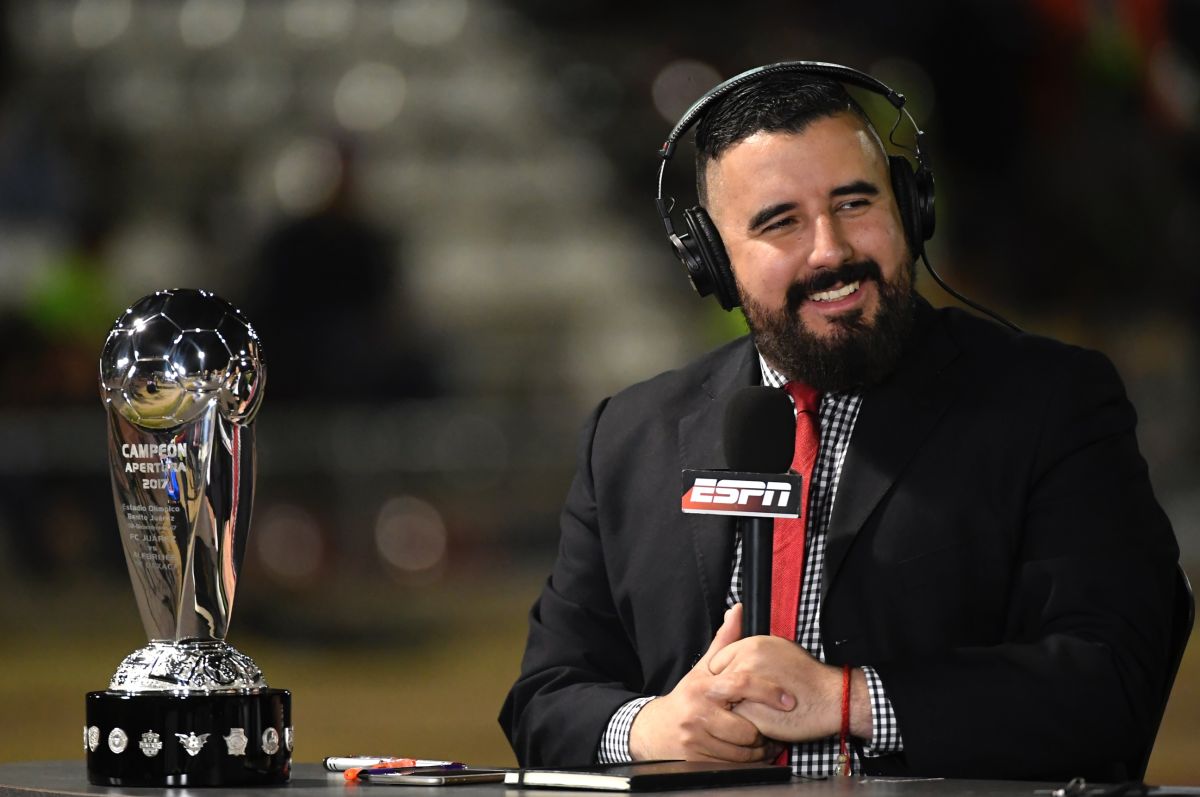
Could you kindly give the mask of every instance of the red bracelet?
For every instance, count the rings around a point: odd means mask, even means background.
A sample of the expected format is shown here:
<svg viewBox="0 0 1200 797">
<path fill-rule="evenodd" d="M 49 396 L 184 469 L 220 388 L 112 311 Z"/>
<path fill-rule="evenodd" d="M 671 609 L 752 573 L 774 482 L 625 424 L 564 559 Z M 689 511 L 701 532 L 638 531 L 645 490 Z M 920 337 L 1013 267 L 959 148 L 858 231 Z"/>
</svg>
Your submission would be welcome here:
<svg viewBox="0 0 1200 797">
<path fill-rule="evenodd" d="M 849 664 L 842 667 L 842 709 L 840 739 L 839 774 L 845 776 L 851 775 L 851 767 L 848 752 L 848 742 L 850 726 L 850 690 L 851 672 Z"/>
</svg>

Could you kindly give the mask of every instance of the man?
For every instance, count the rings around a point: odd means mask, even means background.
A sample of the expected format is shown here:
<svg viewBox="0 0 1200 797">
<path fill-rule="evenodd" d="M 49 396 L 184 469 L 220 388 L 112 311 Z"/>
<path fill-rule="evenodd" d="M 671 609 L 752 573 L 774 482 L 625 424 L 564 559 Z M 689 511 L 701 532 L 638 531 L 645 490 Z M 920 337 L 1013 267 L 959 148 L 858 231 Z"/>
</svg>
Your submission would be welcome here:
<svg viewBox="0 0 1200 797">
<path fill-rule="evenodd" d="M 854 772 L 969 777 L 1122 780 L 1138 772 L 1154 733 L 1165 685 L 1176 542 L 1152 491 L 1134 436 L 1135 415 L 1109 362 L 1098 354 L 1000 328 L 956 310 L 934 310 L 914 293 L 914 243 L 892 189 L 887 158 L 875 130 L 838 82 L 785 72 L 745 82 L 711 106 L 697 130 L 699 192 L 724 244 L 752 335 L 601 402 L 584 430 L 577 473 L 563 512 L 559 558 L 531 617 L 526 658 L 500 719 L 523 765 L 558 765 L 659 758 L 765 762 L 784 750 L 797 774 L 825 776 L 837 770 L 843 703 L 847 702 Z M 728 518 L 680 513 L 681 468 L 724 468 L 719 436 L 724 406 L 736 390 L 759 382 L 819 396 L 820 437 L 810 488 L 796 634 L 740 638 L 740 543 Z"/>
</svg>

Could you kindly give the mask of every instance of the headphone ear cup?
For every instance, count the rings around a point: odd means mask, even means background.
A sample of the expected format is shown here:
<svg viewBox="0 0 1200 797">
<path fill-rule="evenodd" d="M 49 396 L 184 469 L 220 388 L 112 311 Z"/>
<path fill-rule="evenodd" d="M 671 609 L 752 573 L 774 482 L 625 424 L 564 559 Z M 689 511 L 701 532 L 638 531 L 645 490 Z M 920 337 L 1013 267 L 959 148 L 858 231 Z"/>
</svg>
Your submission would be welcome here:
<svg viewBox="0 0 1200 797">
<path fill-rule="evenodd" d="M 922 161 L 918 166 L 914 175 L 914 180 L 916 196 L 916 213 L 924 240 L 928 240 L 933 236 L 936 225 L 934 179 L 933 174 Z"/>
<path fill-rule="evenodd" d="M 890 176 L 893 192 L 910 252 L 915 256 L 922 252 L 924 242 L 928 237 L 924 233 L 918 211 L 918 201 L 916 180 L 912 167 L 904 156 L 890 155 L 889 160 Z"/>
<path fill-rule="evenodd" d="M 706 279 L 722 308 L 729 310 L 740 306 L 740 299 L 729 259 L 719 233 L 706 210 L 702 207 L 694 207 L 683 212 L 683 217 Z"/>
</svg>

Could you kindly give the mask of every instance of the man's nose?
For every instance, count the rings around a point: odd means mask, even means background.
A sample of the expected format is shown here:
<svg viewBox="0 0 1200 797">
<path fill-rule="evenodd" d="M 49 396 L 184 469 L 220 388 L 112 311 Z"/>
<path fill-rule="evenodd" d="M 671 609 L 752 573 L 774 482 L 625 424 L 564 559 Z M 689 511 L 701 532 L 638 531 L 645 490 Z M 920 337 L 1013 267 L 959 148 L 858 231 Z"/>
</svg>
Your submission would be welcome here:
<svg viewBox="0 0 1200 797">
<path fill-rule="evenodd" d="M 843 233 L 837 220 L 829 214 L 822 214 L 816 218 L 813 228 L 812 248 L 809 257 L 809 266 L 814 269 L 836 267 L 848 261 L 851 256 L 851 248 Z"/>
</svg>

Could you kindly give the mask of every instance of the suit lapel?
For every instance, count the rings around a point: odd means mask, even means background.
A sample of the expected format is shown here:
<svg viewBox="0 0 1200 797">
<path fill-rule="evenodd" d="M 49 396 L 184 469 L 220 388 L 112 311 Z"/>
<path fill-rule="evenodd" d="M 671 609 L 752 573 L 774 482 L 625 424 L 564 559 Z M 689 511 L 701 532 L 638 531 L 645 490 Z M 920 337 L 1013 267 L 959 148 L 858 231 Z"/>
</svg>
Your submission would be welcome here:
<svg viewBox="0 0 1200 797">
<path fill-rule="evenodd" d="M 678 425 L 679 436 L 680 468 L 723 469 L 726 465 L 722 442 L 723 416 L 729 393 L 741 387 L 756 384 L 760 381 L 756 351 L 747 338 L 700 385 L 694 411 L 682 417 Z M 730 571 L 735 539 L 735 522 L 733 518 L 709 515 L 684 514 L 684 519 L 691 541 L 712 629 L 719 626 L 729 586 Z M 681 475 L 679 494 L 683 495 L 683 480 Z"/>
<path fill-rule="evenodd" d="M 829 525 L 822 581 L 822 604 L 855 538 L 881 499 L 892 486 L 912 456 L 932 430 L 956 395 L 945 372 L 959 351 L 929 307 L 922 303 L 918 316 L 918 344 L 905 358 L 893 377 L 865 393 L 842 469 Z"/>
</svg>

